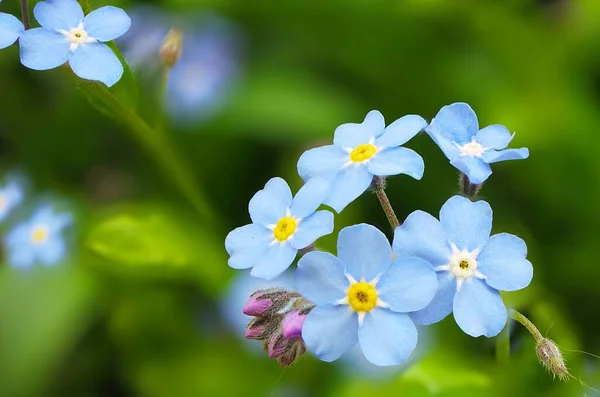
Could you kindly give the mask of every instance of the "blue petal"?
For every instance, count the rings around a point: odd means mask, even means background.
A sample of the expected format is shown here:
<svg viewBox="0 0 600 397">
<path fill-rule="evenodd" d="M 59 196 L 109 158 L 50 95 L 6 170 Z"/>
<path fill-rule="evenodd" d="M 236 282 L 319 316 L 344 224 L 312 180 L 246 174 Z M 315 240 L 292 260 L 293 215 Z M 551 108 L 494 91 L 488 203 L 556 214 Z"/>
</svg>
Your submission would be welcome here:
<svg viewBox="0 0 600 397">
<path fill-rule="evenodd" d="M 103 43 L 99 42 L 95 42 L 79 46 L 71 55 L 69 59 L 69 64 L 76 75 L 83 79 L 99 81 L 110 87 L 119 81 L 123 73 L 123 67 L 121 63 L 110 47 Z"/>
<path fill-rule="evenodd" d="M 485 148 L 502 149 L 506 148 L 512 139 L 514 135 L 512 135 L 506 127 L 501 125 L 492 125 L 484 128 L 479 131 L 476 136 L 476 142 L 480 144 Z"/>
<path fill-rule="evenodd" d="M 334 133 L 334 145 L 343 148 L 354 148 L 361 144 L 368 143 L 370 139 L 374 138 L 382 134 L 385 128 L 385 123 L 383 115 L 378 110 L 371 110 L 366 116 L 362 124 L 351 123 L 347 123 L 339 126 Z"/>
<path fill-rule="evenodd" d="M 386 147 L 396 147 L 402 145 L 407 142 L 427 126 L 426 120 L 417 115 L 407 115 L 391 123 L 375 141 L 375 145 Z"/>
<path fill-rule="evenodd" d="M 77 27 L 84 18 L 84 14 L 81 7 L 76 0 L 48 0 L 37 3 L 34 9 L 34 16 L 41 26 L 48 29 L 57 30 L 70 30 Z"/>
<path fill-rule="evenodd" d="M 525 242 L 520 237 L 505 233 L 500 233 L 490 237 L 489 241 L 477 259 L 479 271 L 486 276 L 485 282 L 494 289 L 506 291 L 515 291 L 527 287 L 531 281 L 533 276 L 533 268 L 531 263 L 526 259 L 527 249 Z"/>
<path fill-rule="evenodd" d="M 452 161 L 453 160 L 460 156 L 460 151 L 454 142 L 436 133 L 431 132 L 426 129 L 427 133 L 432 139 L 440 148 L 447 158 Z"/>
<path fill-rule="evenodd" d="M 384 234 L 375 227 L 367 224 L 360 224 L 352 226 L 346 227 L 339 232 L 337 246 L 338 257 L 344 264 L 346 268 L 346 272 L 358 281 L 362 279 L 370 281 L 385 272 L 390 265 L 392 252 L 388 240 Z"/>
<path fill-rule="evenodd" d="M 257 224 L 268 225 L 276 224 L 280 218 L 285 217 L 287 209 L 292 205 L 292 193 L 287 183 L 281 178 L 277 177 L 269 180 L 266 184 L 264 188 L 256 193 L 249 202 L 249 211 L 252 221 Z"/>
<path fill-rule="evenodd" d="M 66 252 L 66 245 L 64 240 L 59 236 L 55 236 L 53 239 L 42 246 L 40 246 L 38 251 L 37 256 L 40 262 L 46 265 L 51 265 L 55 264 L 60 261 Z"/>
<path fill-rule="evenodd" d="M 104 42 L 113 40 L 119 37 L 128 31 L 131 25 L 131 20 L 125 11 L 120 8 L 109 6 L 105 6 L 93 11 L 84 18 L 84 28 L 89 36 Z"/>
<path fill-rule="evenodd" d="M 19 268 L 29 268 L 35 264 L 35 251 L 28 246 L 23 246 L 21 247 L 13 247 L 9 249 L 8 256 L 8 261 L 12 267 Z"/>
<path fill-rule="evenodd" d="M 483 160 L 490 164 L 497 162 L 511 160 L 516 160 L 525 159 L 529 157 L 529 150 L 526 148 L 522 148 L 518 149 L 508 149 L 500 151 L 488 150 L 483 153 Z"/>
<path fill-rule="evenodd" d="M 486 285 L 484 281 L 474 278 L 464 282 L 454 299 L 453 310 L 455 319 L 460 328 L 466 333 L 471 336 L 476 337 L 484 335 L 489 338 L 493 337 L 499 334 L 506 324 L 507 320 L 507 312 L 499 292 Z"/>
<path fill-rule="evenodd" d="M 298 267 L 295 274 L 294 288 L 305 297 L 316 304 L 333 303 L 345 297 L 349 283 L 344 274 L 345 270 L 344 265 L 338 258 L 329 253 L 317 251 L 312 251 L 303 256 L 298 263 Z"/>
<path fill-rule="evenodd" d="M 24 245 L 28 245 L 30 238 L 31 225 L 27 221 L 16 226 L 7 233 L 5 237 L 5 247 L 11 248 L 14 247 L 18 247 Z"/>
<path fill-rule="evenodd" d="M 297 250 L 293 249 L 286 241 L 282 243 L 277 243 L 269 247 L 262 257 L 254 266 L 251 272 L 252 276 L 267 280 L 271 280 L 273 279 L 285 271 L 291 264 L 296 256 Z"/>
<path fill-rule="evenodd" d="M 0 13 L 0 49 L 6 48 L 11 45 L 17 40 L 19 36 L 24 30 L 23 24 L 15 17 L 13 15 L 2 13 Z"/>
<path fill-rule="evenodd" d="M 28 68 L 36 70 L 46 70 L 55 68 L 65 63 L 69 58 L 69 42 L 65 36 L 57 32 L 43 28 L 28 29 L 21 35 L 19 39 L 21 63 Z"/>
<path fill-rule="evenodd" d="M 472 108 L 467 103 L 456 103 L 442 107 L 425 131 L 431 135 L 438 135 L 458 144 L 461 145 L 471 142 L 472 137 L 476 135 L 479 129 L 477 117 Z"/>
<path fill-rule="evenodd" d="M 441 321 L 451 313 L 453 309 L 453 302 L 457 287 L 456 279 L 451 276 L 446 270 L 441 272 L 437 272 L 438 289 L 431 303 L 423 309 L 409 314 L 411 318 L 416 324 L 423 325 L 430 325 Z"/>
<path fill-rule="evenodd" d="M 312 178 L 320 176 L 328 178 L 332 178 L 341 170 L 344 163 L 349 160 L 349 154 L 344 151 L 340 148 L 334 145 L 325 146 L 316 148 L 307 151 L 302 154 L 297 165 L 298 173 L 305 182 Z"/>
<path fill-rule="evenodd" d="M 235 229 L 228 234 L 225 240 L 225 247 L 230 256 L 228 263 L 231 268 L 238 269 L 244 269 L 254 266 L 263 255 L 274 238 L 272 231 L 260 225 L 250 224 Z"/>
<path fill-rule="evenodd" d="M 329 194 L 323 203 L 333 208 L 339 213 L 349 204 L 357 198 L 368 189 L 372 182 L 373 176 L 364 164 L 353 164 L 343 168 L 333 180 Z"/>
<path fill-rule="evenodd" d="M 397 365 L 408 359 L 411 354 L 416 347 L 418 336 L 415 325 L 407 315 L 393 312 L 389 310 L 377 307 L 370 312 L 365 316 L 363 324 L 359 328 L 358 333 L 361 348 L 366 358 L 372 363 L 379 366 Z"/>
<path fill-rule="evenodd" d="M 319 177 L 309 180 L 297 193 L 292 202 L 290 209 L 291 214 L 297 217 L 306 217 L 312 214 L 322 203 L 329 191 L 331 183 L 328 179 Z"/>
<path fill-rule="evenodd" d="M 402 313 L 411 312 L 423 309 L 431 302 L 436 293 L 438 286 L 436 273 L 433 268 L 429 263 L 422 259 L 414 257 L 403 257 L 395 260 L 390 266 L 388 270 L 381 278 L 376 287 L 379 295 L 384 302 L 388 304 L 391 310 Z"/>
<path fill-rule="evenodd" d="M 305 248 L 322 236 L 332 233 L 334 228 L 334 218 L 332 213 L 328 211 L 318 211 L 307 218 L 301 221 L 289 242 L 292 247 L 296 249 L 301 249 Z"/>
<path fill-rule="evenodd" d="M 476 184 L 482 184 L 492 173 L 490 166 L 485 161 L 480 158 L 472 156 L 462 156 L 458 157 L 451 161 L 451 164 L 462 172 L 467 175 L 471 183 Z"/>
<path fill-rule="evenodd" d="M 440 266 L 448 263 L 448 258 L 451 254 L 451 250 L 448 244 L 448 239 L 439 221 L 428 213 L 419 210 L 410 214 L 401 226 L 397 228 L 394 233 L 393 250 L 397 256 L 413 256 L 423 258 L 434 266 Z"/>
<path fill-rule="evenodd" d="M 406 174 L 418 180 L 422 178 L 424 171 L 424 163 L 422 157 L 411 149 L 400 147 L 395 147 L 378 152 L 371 158 L 367 164 L 367 168 L 373 175 L 386 176 L 401 174 Z"/>
<path fill-rule="evenodd" d="M 316 307 L 309 313 L 304 323 L 302 331 L 302 337 L 306 344 L 308 350 L 324 361 L 329 362 L 336 360 L 346 351 L 358 342 L 358 321 L 356 313 L 350 309 L 348 305 L 340 305 L 336 306 L 329 304 L 324 304 Z"/>
<path fill-rule="evenodd" d="M 440 222 L 450 242 L 454 243 L 459 250 L 466 250 L 470 251 L 483 248 L 487 243 L 490 235 L 492 224 L 492 210 L 489 204 L 482 200 L 473 202 L 466 198 L 459 196 L 452 196 L 442 207 L 440 211 Z"/>
</svg>

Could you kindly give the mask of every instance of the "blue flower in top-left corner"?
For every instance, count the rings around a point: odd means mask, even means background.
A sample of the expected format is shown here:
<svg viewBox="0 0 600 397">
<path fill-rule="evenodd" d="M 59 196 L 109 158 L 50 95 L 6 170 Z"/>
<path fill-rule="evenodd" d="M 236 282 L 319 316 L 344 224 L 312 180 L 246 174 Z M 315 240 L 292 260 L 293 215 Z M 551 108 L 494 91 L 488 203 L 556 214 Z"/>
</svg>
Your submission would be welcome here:
<svg viewBox="0 0 600 397">
<path fill-rule="evenodd" d="M 19 37 L 24 30 L 24 26 L 15 16 L 8 14 L 4 13 L 0 13 L 0 49 L 6 48 L 14 43 Z"/>
<path fill-rule="evenodd" d="M 4 245 L 7 251 L 8 262 L 12 267 L 19 268 L 27 268 L 39 263 L 46 265 L 52 265 L 60 261 L 64 256 L 66 252 L 66 242 L 62 233 L 65 228 L 70 225 L 72 218 L 69 213 L 56 213 L 50 205 L 45 205 L 38 208 L 33 214 L 30 219 L 17 225 L 11 230 L 7 234 L 4 239 Z"/>
<path fill-rule="evenodd" d="M 249 205 L 249 212 L 253 223 L 238 228 L 229 233 L 225 241 L 226 249 L 230 256 L 228 263 L 234 269 L 253 268 L 250 275 L 268 280 L 275 278 L 291 265 L 299 250 L 307 247 L 320 237 L 329 234 L 333 231 L 333 214 L 328 211 L 316 211 L 323 201 L 331 184 L 325 178 L 314 178 L 303 186 L 294 198 L 287 183 L 282 178 L 271 178 L 264 187 L 251 198 Z"/>
<path fill-rule="evenodd" d="M 26 30 L 20 37 L 21 61 L 24 66 L 36 70 L 46 70 L 55 68 L 62 65 L 68 61 L 74 73 L 84 79 L 100 81 L 110 87 L 119 81 L 123 73 L 123 66 L 115 54 L 105 42 L 112 41 L 127 32 L 131 23 L 129 16 L 122 9 L 110 6 L 102 7 L 85 16 L 81 7 L 76 0 L 49 0 L 39 2 L 34 9 L 34 15 L 42 27 Z"/>
</svg>

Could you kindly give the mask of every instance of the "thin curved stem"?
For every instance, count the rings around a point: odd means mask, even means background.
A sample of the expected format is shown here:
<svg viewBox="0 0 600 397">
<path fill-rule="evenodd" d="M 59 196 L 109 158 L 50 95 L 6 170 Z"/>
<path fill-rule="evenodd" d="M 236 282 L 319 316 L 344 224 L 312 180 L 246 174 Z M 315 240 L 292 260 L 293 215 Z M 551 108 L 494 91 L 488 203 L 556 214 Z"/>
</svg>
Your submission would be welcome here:
<svg viewBox="0 0 600 397">
<path fill-rule="evenodd" d="M 385 178 L 377 176 L 374 179 L 372 186 L 372 190 L 376 193 L 383 210 L 391 226 L 394 230 L 401 225 L 390 202 L 385 191 Z"/>
<path fill-rule="evenodd" d="M 511 309 L 509 312 L 511 317 L 525 327 L 532 335 L 536 341 L 536 342 L 541 343 L 544 338 L 535 325 L 526 317 L 522 314 L 515 310 Z"/>
</svg>

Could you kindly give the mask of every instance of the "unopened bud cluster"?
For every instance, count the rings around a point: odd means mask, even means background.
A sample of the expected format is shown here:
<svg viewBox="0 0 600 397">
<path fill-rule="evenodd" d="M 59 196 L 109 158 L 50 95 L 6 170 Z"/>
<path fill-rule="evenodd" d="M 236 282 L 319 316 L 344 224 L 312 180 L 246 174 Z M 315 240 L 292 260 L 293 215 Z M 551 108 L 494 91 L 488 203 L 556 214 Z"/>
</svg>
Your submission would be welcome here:
<svg viewBox="0 0 600 397">
<path fill-rule="evenodd" d="M 164 40 L 160 50 L 160 56 L 165 65 L 169 67 L 173 67 L 177 62 L 181 56 L 182 52 L 183 40 L 183 33 L 180 29 L 176 28 L 172 28 L 167 34 Z"/>
<path fill-rule="evenodd" d="M 247 326 L 245 336 L 247 338 L 261 341 L 263 347 L 268 353 L 270 357 L 276 359 L 281 366 L 288 366 L 295 362 L 298 357 L 305 353 L 306 348 L 302 338 L 302 326 L 307 315 L 315 305 L 297 293 L 280 288 L 270 288 L 264 290 L 260 290 L 251 295 L 243 309 L 244 314 L 254 317 Z"/>
<path fill-rule="evenodd" d="M 560 380 L 568 380 L 571 376 L 567 368 L 563 357 L 557 345 L 552 340 L 545 338 L 543 338 L 537 341 L 536 352 L 539 360 L 546 369 L 555 376 L 558 376 Z"/>
</svg>

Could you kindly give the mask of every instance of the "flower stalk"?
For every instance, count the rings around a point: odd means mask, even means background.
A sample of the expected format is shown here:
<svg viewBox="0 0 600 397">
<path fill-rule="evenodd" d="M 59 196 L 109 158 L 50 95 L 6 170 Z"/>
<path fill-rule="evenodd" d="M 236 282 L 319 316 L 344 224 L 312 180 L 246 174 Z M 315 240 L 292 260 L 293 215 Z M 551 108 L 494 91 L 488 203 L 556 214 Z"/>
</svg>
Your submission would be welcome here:
<svg viewBox="0 0 600 397">
<path fill-rule="evenodd" d="M 482 184 L 472 184 L 467 175 L 461 172 L 459 175 L 459 185 L 462 193 L 471 199 L 475 199 L 482 187 Z"/>
<path fill-rule="evenodd" d="M 29 11 L 29 7 L 28 0 L 21 0 L 21 6 L 22 20 L 25 30 L 27 30 L 31 28 L 31 24 Z"/>
<path fill-rule="evenodd" d="M 393 230 L 400 226 L 400 223 L 390 202 L 385 191 L 385 177 L 375 176 L 372 185 L 372 189 L 375 193 L 390 224 Z"/>
</svg>

